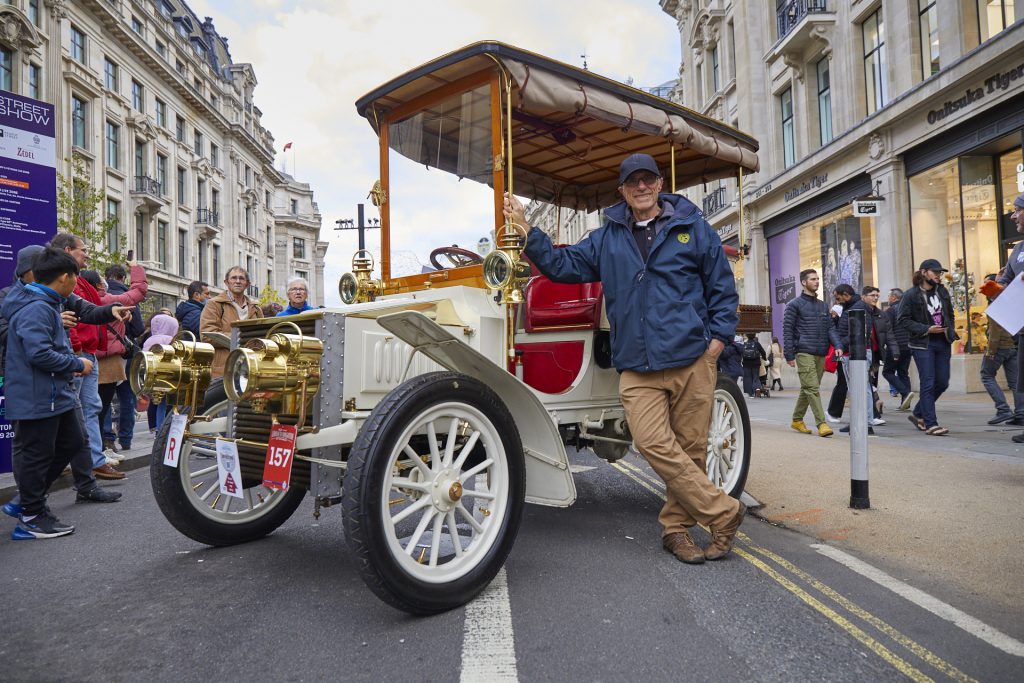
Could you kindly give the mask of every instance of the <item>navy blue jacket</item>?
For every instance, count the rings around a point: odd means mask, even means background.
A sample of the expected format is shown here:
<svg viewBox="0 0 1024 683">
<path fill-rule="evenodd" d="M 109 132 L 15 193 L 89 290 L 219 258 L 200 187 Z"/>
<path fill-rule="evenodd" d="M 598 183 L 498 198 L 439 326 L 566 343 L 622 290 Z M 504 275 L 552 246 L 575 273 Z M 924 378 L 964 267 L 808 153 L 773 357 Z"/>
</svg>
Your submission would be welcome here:
<svg viewBox="0 0 1024 683">
<path fill-rule="evenodd" d="M 733 339 L 738 321 L 738 300 L 733 275 L 718 236 L 693 203 L 680 195 L 660 194 L 659 202 L 671 204 L 672 215 L 651 244 L 648 260 L 644 263 L 631 231 L 628 205 L 623 201 L 606 210 L 606 224 L 575 245 L 555 250 L 545 232 L 535 227 L 529 232 L 525 252 L 544 275 L 555 281 L 571 283 L 601 281 L 611 328 L 612 363 L 617 369 L 644 372 L 687 366 L 701 358 L 713 337 L 727 344 Z"/>
<path fill-rule="evenodd" d="M 79 398 L 72 385 L 75 373 L 84 370 L 84 363 L 73 351 L 61 320 L 62 297 L 54 291 L 28 285 L 13 288 L 6 297 L 0 311 L 9 324 L 5 368 L 6 418 L 10 420 L 28 420 L 52 417 L 74 409 Z"/>
<path fill-rule="evenodd" d="M 284 316 L 293 315 L 304 312 L 309 310 L 313 310 L 313 307 L 309 305 L 308 301 L 303 303 L 303 308 L 299 309 L 295 308 L 293 305 L 289 304 L 289 306 L 280 312 L 276 314 L 276 317 L 280 317 Z"/>
<path fill-rule="evenodd" d="M 188 330 L 192 332 L 197 340 L 200 338 L 200 320 L 204 305 L 192 300 L 188 300 L 178 304 L 175 313 L 175 317 L 179 322 L 182 330 Z"/>
<path fill-rule="evenodd" d="M 720 374 L 738 381 L 739 377 L 743 375 L 742 358 L 742 346 L 736 342 L 730 342 L 725 344 L 724 348 L 718 359 L 718 370 Z"/>
</svg>

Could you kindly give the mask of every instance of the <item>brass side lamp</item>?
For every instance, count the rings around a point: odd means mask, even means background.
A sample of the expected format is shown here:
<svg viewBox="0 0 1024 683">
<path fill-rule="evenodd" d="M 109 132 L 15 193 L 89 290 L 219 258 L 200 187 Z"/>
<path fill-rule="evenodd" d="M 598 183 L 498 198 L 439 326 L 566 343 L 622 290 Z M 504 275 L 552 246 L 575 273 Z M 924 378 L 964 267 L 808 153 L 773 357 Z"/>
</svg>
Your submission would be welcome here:
<svg viewBox="0 0 1024 683">
<path fill-rule="evenodd" d="M 174 405 L 190 405 L 194 410 L 196 401 L 203 396 L 211 381 L 211 369 L 215 352 L 212 345 L 197 341 L 192 333 L 186 330 L 180 333 L 168 344 L 156 344 L 149 350 L 136 355 L 130 367 L 129 380 L 135 394 L 147 394 L 157 404 L 166 399 Z"/>
<path fill-rule="evenodd" d="M 339 282 L 339 293 L 343 304 L 363 303 L 371 301 L 384 290 L 382 280 L 372 278 L 374 263 L 372 255 L 368 250 L 359 250 L 353 256 L 351 272 L 343 274 Z"/>
<path fill-rule="evenodd" d="M 500 291 L 502 304 L 518 304 L 524 302 L 523 289 L 530 276 L 530 264 L 520 257 L 525 244 L 526 232 L 522 226 L 509 222 L 504 227 L 498 241 L 497 249 L 488 254 L 483 263 L 483 276 L 485 283 L 490 289 Z"/>
<path fill-rule="evenodd" d="M 291 321 L 280 323 L 271 328 L 267 338 L 250 340 L 247 344 L 232 351 L 226 361 L 224 384 L 227 395 L 232 402 L 248 401 L 256 413 L 265 412 L 271 402 L 275 412 L 299 415 L 299 425 L 303 423 L 306 412 L 320 385 L 320 360 L 323 353 L 323 343 L 320 339 L 304 335 L 298 325 Z M 280 327 L 293 327 L 295 333 L 276 332 Z"/>
</svg>

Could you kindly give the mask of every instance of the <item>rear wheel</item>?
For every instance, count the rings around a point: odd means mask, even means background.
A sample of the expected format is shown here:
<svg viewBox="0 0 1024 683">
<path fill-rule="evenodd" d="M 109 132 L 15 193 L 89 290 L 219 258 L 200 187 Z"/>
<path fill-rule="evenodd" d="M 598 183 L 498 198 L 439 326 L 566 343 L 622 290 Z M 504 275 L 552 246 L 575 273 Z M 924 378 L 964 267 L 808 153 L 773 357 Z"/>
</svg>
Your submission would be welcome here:
<svg viewBox="0 0 1024 683">
<path fill-rule="evenodd" d="M 740 389 L 734 380 L 720 375 L 717 380 L 711 422 L 708 433 L 707 462 L 707 474 L 713 485 L 737 499 L 743 492 L 749 469 L 751 453 L 750 422 L 746 405 Z"/>
<path fill-rule="evenodd" d="M 373 410 L 352 447 L 343 489 L 343 515 L 346 537 L 363 578 L 378 597 L 394 607 L 415 614 L 433 614 L 466 604 L 485 588 L 501 568 L 512 547 L 520 523 L 525 497 L 525 465 L 518 431 L 510 413 L 494 391 L 476 379 L 450 371 L 417 376 L 396 388 Z"/>
<path fill-rule="evenodd" d="M 163 464 L 163 459 L 170 423 L 168 418 L 161 427 L 154 443 L 150 470 L 152 487 L 159 508 L 167 519 L 179 532 L 201 543 L 213 546 L 224 546 L 255 540 L 272 532 L 290 517 L 303 499 L 306 490 L 292 487 L 286 491 L 273 490 L 254 482 L 243 490 L 243 499 L 222 495 L 219 488 L 215 435 L 194 435 L 187 437 L 182 445 L 177 469 Z M 199 414 L 219 418 L 227 416 L 230 404 L 220 383 L 214 383 L 206 394 L 205 405 Z"/>
</svg>

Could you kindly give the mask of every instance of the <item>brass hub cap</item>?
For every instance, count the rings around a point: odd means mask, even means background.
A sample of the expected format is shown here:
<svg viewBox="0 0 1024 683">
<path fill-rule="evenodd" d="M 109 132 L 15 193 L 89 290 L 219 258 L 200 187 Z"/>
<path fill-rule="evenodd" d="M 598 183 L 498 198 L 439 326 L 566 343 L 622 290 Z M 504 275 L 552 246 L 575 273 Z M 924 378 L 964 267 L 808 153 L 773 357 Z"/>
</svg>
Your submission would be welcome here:
<svg viewBox="0 0 1024 683">
<path fill-rule="evenodd" d="M 453 502 L 457 502 L 462 496 L 463 492 L 463 488 L 460 482 L 457 481 L 452 483 L 449 489 L 448 494 L 449 499 Z"/>
</svg>

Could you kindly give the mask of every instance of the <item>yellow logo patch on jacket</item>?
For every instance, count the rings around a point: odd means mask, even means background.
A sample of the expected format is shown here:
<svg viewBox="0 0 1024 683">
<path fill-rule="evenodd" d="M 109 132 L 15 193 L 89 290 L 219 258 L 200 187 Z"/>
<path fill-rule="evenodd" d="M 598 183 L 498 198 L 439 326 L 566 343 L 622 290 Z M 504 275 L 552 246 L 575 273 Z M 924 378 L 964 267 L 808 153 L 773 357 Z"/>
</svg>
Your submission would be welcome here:
<svg viewBox="0 0 1024 683">
<path fill-rule="evenodd" d="M 689 233 L 681 233 L 677 235 L 678 241 L 683 244 L 687 244 L 690 240 L 691 237 Z"/>
</svg>

